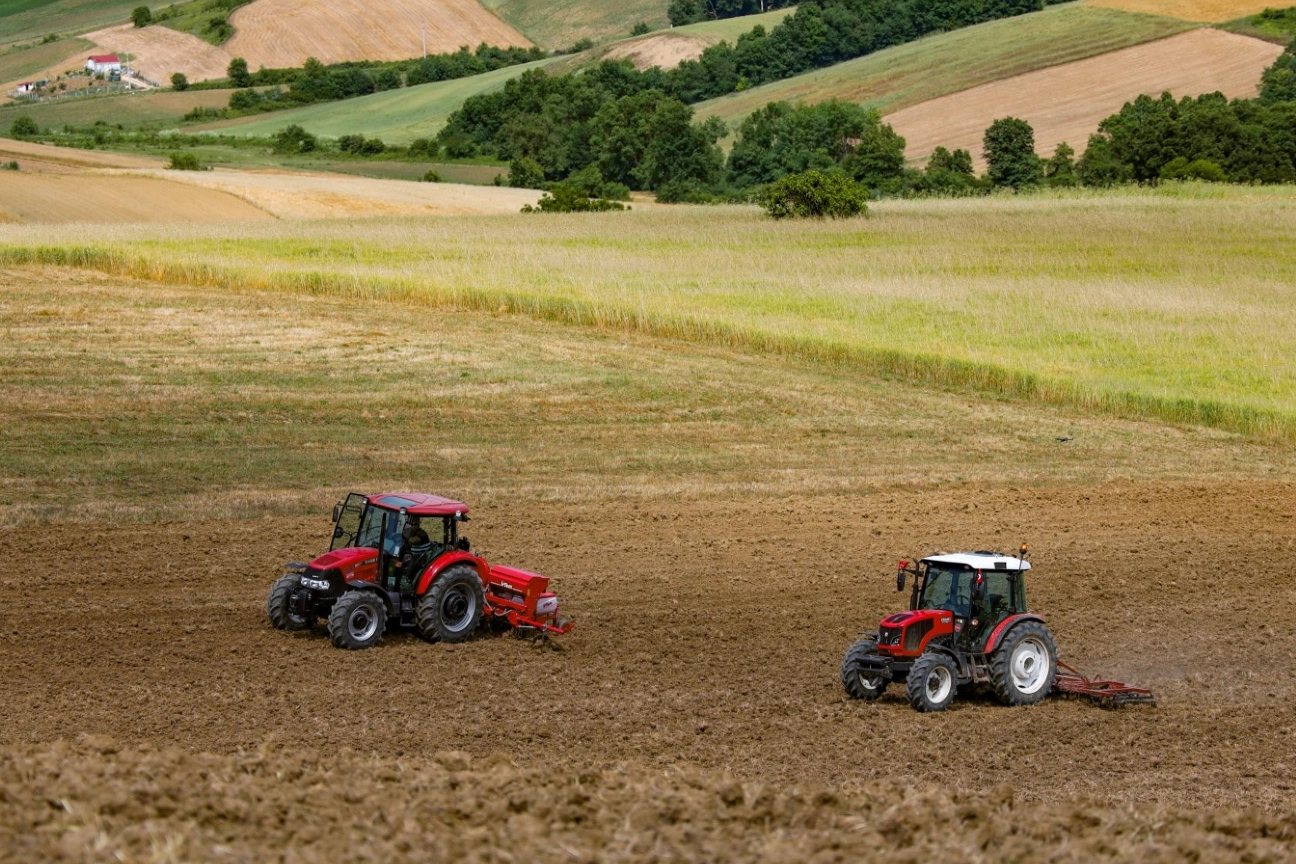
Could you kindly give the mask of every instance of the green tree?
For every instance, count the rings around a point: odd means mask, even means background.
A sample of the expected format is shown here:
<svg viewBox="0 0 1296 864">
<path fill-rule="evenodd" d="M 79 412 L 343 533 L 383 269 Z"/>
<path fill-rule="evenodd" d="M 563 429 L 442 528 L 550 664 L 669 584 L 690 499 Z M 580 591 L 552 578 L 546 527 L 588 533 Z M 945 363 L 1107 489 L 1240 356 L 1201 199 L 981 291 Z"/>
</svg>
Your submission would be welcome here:
<svg viewBox="0 0 1296 864">
<path fill-rule="evenodd" d="M 38 135 L 40 131 L 37 122 L 29 115 L 20 115 L 14 119 L 10 127 L 11 136 L 15 138 L 24 138 Z"/>
<path fill-rule="evenodd" d="M 148 25 L 152 22 L 153 18 L 151 11 L 148 6 L 142 5 L 134 8 L 131 14 L 131 20 L 136 28 L 142 28 Z"/>
<path fill-rule="evenodd" d="M 641 20 L 634 25 L 629 33 L 633 37 L 648 34 L 651 30 L 650 25 L 645 21 Z"/>
<path fill-rule="evenodd" d="M 287 154 L 311 152 L 316 149 L 318 142 L 315 136 L 307 132 L 300 126 L 293 123 L 273 136 L 273 149 L 275 153 Z"/>
<path fill-rule="evenodd" d="M 1073 187 L 1079 185 L 1080 181 L 1075 169 L 1074 150 L 1065 142 L 1061 142 L 1055 149 L 1054 155 L 1044 164 L 1044 176 L 1050 186 L 1057 187 Z"/>
<path fill-rule="evenodd" d="M 188 89 L 189 85 L 187 77 L 183 73 L 177 72 L 172 75 L 170 79 L 172 86 L 175 91 L 183 91 Z"/>
<path fill-rule="evenodd" d="M 1043 176 L 1041 161 L 1034 151 L 1034 136 L 1032 127 L 1025 121 L 1017 118 L 1008 117 L 995 120 L 986 130 L 983 140 L 983 157 L 987 160 L 989 177 L 993 185 L 1018 189 L 1040 183 Z"/>
<path fill-rule="evenodd" d="M 787 175 L 764 189 L 760 196 L 760 202 L 770 216 L 777 218 L 799 217 L 824 218 L 848 218 L 863 215 L 867 210 L 868 189 L 838 170 L 824 172 L 812 170 L 798 174 Z"/>
<path fill-rule="evenodd" d="M 251 86 L 253 82 L 247 62 L 244 58 L 236 57 L 229 62 L 227 69 L 227 77 L 233 86 L 237 88 L 245 88 Z"/>
<path fill-rule="evenodd" d="M 534 189 L 542 188 L 545 178 L 542 166 L 532 158 L 523 156 L 515 159 L 511 162 L 508 178 L 509 187 Z"/>
<path fill-rule="evenodd" d="M 1287 45 L 1284 52 L 1262 73 L 1259 98 L 1261 102 L 1267 104 L 1279 102 L 1296 102 L 1296 39 Z"/>
</svg>

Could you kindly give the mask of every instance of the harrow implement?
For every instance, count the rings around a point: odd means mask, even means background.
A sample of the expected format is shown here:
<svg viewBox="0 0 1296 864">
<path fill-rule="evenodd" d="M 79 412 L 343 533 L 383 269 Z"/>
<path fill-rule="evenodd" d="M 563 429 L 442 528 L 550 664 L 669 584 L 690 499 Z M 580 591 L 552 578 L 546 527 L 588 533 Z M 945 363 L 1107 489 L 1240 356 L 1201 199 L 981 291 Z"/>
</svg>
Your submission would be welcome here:
<svg viewBox="0 0 1296 864">
<path fill-rule="evenodd" d="M 1156 705 L 1156 699 L 1149 689 L 1127 685 L 1121 682 L 1095 676 L 1086 676 L 1066 663 L 1057 661 L 1058 672 L 1055 681 L 1055 689 L 1063 693 L 1087 697 L 1104 705 L 1119 706 L 1130 704 L 1143 704 Z"/>
</svg>

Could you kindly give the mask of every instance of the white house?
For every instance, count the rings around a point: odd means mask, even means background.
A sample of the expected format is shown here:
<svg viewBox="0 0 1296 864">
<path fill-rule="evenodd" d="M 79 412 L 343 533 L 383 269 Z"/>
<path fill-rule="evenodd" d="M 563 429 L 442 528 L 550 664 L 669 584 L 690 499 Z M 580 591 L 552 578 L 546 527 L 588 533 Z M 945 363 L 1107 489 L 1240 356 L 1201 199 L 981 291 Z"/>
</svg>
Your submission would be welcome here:
<svg viewBox="0 0 1296 864">
<path fill-rule="evenodd" d="M 91 55 L 85 63 L 85 68 L 88 72 L 95 73 L 104 73 L 122 70 L 122 64 L 119 58 L 116 54 L 108 54 L 106 55 Z"/>
<path fill-rule="evenodd" d="M 36 82 L 22 82 L 17 85 L 15 92 L 19 94 L 29 94 L 34 92 L 37 88 Z"/>
</svg>

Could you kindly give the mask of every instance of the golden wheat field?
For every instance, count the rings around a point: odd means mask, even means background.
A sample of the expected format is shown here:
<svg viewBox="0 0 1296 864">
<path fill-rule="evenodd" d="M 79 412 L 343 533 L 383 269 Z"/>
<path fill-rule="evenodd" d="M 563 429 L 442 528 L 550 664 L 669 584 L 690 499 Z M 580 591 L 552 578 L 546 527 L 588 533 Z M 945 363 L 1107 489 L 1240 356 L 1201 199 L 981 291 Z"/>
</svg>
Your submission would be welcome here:
<svg viewBox="0 0 1296 864">
<path fill-rule="evenodd" d="M 1260 12 L 1276 5 L 1265 0 L 1083 0 L 1085 5 L 1102 6 L 1136 12 L 1174 17 L 1192 21 L 1212 23 L 1224 22 Z"/>
<path fill-rule="evenodd" d="M 1157 41 L 983 85 L 932 100 L 887 115 L 886 120 L 906 141 L 906 156 L 911 160 L 924 161 L 937 146 L 968 149 L 979 169 L 983 171 L 982 140 L 985 130 L 996 119 L 1009 116 L 1027 120 L 1034 129 L 1037 152 L 1048 157 L 1059 142 L 1066 141 L 1080 154 L 1101 120 L 1119 111 L 1123 104 L 1142 94 L 1157 96 L 1165 90 L 1180 98 L 1218 90 L 1231 98 L 1248 98 L 1257 94 L 1261 72 L 1281 53 L 1282 47 L 1258 39 L 1211 29 L 1199 29 Z"/>
<path fill-rule="evenodd" d="M 309 56 L 327 64 L 360 59 L 396 60 L 422 56 L 426 48 L 427 53 L 453 52 L 462 46 L 475 47 L 482 42 L 497 46 L 529 46 L 531 41 L 474 0 L 340 0 L 325 4 L 303 0 L 259 0 L 236 10 L 229 18 L 236 32 L 223 47 L 232 55 L 246 58 L 251 68 L 300 66 Z"/>
</svg>

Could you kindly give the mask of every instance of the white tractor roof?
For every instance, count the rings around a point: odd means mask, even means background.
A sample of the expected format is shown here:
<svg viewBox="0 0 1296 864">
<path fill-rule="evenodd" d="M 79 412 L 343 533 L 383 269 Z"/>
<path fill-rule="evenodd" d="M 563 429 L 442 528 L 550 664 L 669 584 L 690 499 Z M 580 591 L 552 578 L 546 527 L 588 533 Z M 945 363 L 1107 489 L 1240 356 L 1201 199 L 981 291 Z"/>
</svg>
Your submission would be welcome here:
<svg viewBox="0 0 1296 864">
<path fill-rule="evenodd" d="M 974 552 L 966 553 L 941 554 L 925 557 L 922 561 L 929 563 L 961 565 L 983 570 L 1030 570 L 1030 563 L 1021 559 L 994 553 Z"/>
</svg>

